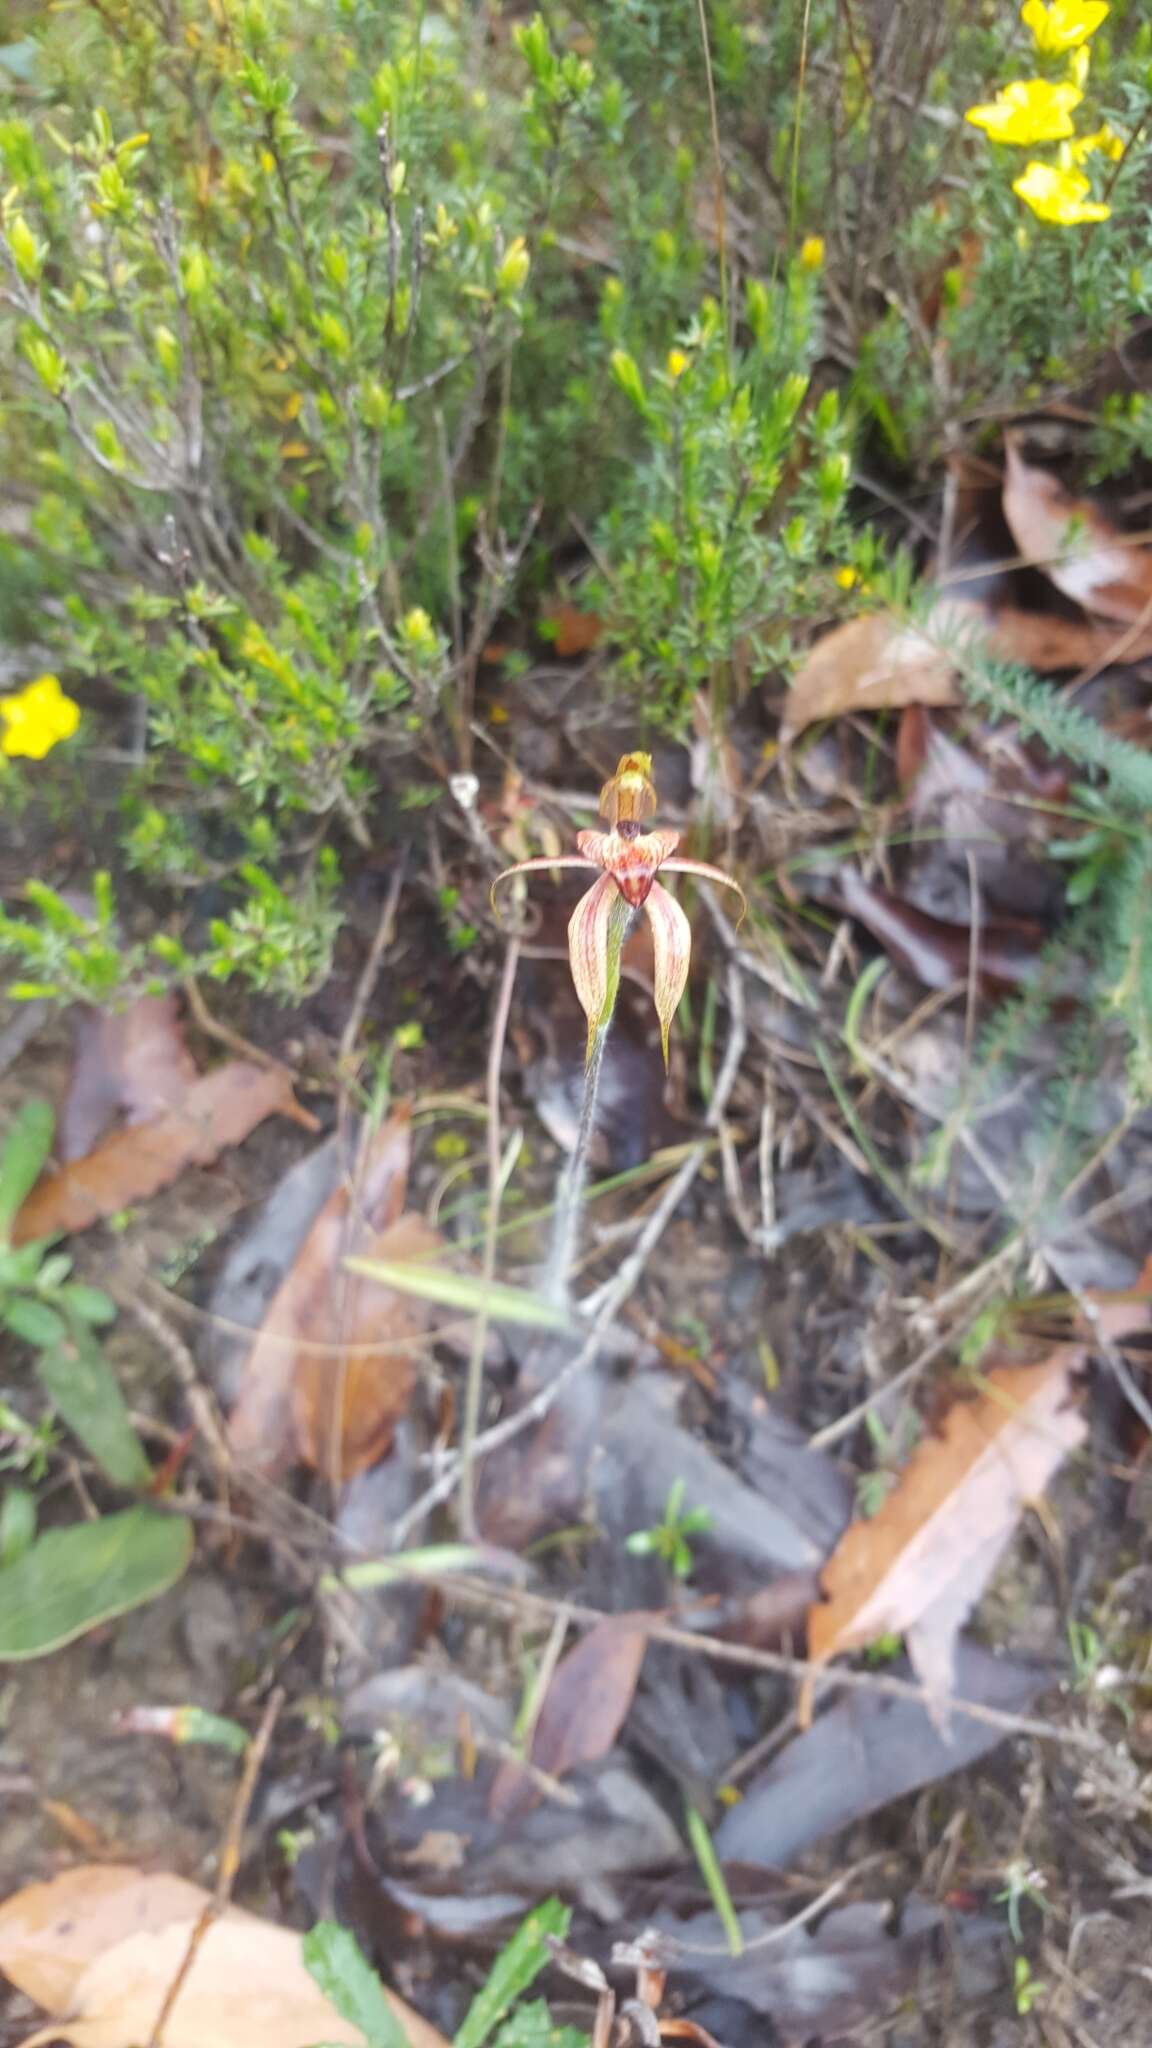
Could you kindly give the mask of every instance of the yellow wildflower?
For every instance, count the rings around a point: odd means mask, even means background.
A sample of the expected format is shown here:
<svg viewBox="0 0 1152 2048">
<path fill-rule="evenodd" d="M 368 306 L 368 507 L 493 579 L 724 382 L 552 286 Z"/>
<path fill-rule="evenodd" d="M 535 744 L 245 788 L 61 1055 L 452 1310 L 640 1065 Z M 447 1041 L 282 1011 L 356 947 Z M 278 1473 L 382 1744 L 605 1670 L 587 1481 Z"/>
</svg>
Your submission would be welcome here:
<svg viewBox="0 0 1152 2048">
<path fill-rule="evenodd" d="M 1013 181 L 1013 190 L 1041 220 L 1064 226 L 1100 221 L 1109 218 L 1111 210 L 1107 204 L 1087 200 L 1086 196 L 1090 189 L 1089 179 L 1077 170 L 1057 167 L 1031 160 L 1022 175 Z"/>
<path fill-rule="evenodd" d="M 1083 94 L 1074 84 L 1033 79 L 1013 81 L 1002 88 L 995 101 L 976 105 L 966 110 L 965 119 L 986 132 L 993 141 L 1027 146 L 1068 137 L 1074 133 L 1071 112 L 1081 101 Z"/>
<path fill-rule="evenodd" d="M 56 675 L 44 674 L 17 693 L 0 697 L 0 715 L 5 727 L 0 744 L 0 749 L 5 755 L 42 759 L 58 742 L 71 736 L 77 728 L 80 717 L 79 705 L 65 695 Z"/>
<path fill-rule="evenodd" d="M 802 268 L 809 271 L 819 270 L 823 265 L 825 258 L 825 242 L 823 237 L 818 235 L 808 235 L 802 243 L 799 252 L 799 261 Z"/>
<path fill-rule="evenodd" d="M 858 580 L 858 571 L 850 565 L 846 564 L 834 571 L 833 581 L 843 590 L 850 590 L 855 586 Z"/>
<path fill-rule="evenodd" d="M 1049 0 L 1024 0 L 1021 10 L 1021 19 L 1031 31 L 1038 51 L 1046 55 L 1056 55 L 1079 48 L 1093 35 L 1111 10 L 1104 0 Z"/>
<path fill-rule="evenodd" d="M 687 353 L 678 348 L 673 348 L 668 353 L 666 360 L 666 367 L 668 375 L 675 380 L 680 378 L 689 365 L 690 358 Z"/>
<path fill-rule="evenodd" d="M 1099 152 L 1112 161 L 1117 161 L 1123 156 L 1125 145 L 1123 138 L 1106 123 L 1093 133 L 1074 139 L 1069 145 L 1069 153 L 1074 163 L 1079 164 L 1089 155 Z"/>
</svg>

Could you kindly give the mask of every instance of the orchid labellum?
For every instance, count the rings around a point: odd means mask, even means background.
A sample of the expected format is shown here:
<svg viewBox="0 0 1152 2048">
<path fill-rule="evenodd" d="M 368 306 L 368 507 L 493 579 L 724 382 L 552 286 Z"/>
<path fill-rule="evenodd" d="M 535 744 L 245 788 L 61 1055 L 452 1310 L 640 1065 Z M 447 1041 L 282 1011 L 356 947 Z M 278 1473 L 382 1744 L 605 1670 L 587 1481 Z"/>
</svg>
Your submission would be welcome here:
<svg viewBox="0 0 1152 2048">
<path fill-rule="evenodd" d="M 657 806 L 649 755 L 636 753 L 622 757 L 616 772 L 601 791 L 600 810 L 609 827 L 607 831 L 581 831 L 577 836 L 578 855 L 535 858 L 517 863 L 498 876 L 492 888 L 520 873 L 566 868 L 592 869 L 599 877 L 577 904 L 568 926 L 569 959 L 575 988 L 589 1025 L 588 1054 L 590 1058 L 598 1033 L 610 1020 L 618 986 L 622 943 L 635 911 L 644 909 L 651 928 L 654 952 L 654 997 L 666 1066 L 671 1022 L 686 985 L 691 955 L 691 929 L 683 909 L 656 879 L 659 871 L 689 873 L 737 891 L 744 903 L 741 887 L 730 875 L 710 864 L 675 856 L 681 837 L 675 830 L 643 828 Z"/>
</svg>

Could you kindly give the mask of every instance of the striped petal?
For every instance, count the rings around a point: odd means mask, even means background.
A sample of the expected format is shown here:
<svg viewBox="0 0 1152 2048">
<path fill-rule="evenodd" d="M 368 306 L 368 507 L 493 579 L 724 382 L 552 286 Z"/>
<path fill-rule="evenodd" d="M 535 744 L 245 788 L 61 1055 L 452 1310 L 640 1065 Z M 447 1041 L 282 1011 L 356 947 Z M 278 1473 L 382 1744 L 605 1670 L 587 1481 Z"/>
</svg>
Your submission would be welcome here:
<svg viewBox="0 0 1152 2048">
<path fill-rule="evenodd" d="M 495 892 L 500 885 L 515 876 L 524 873 L 549 871 L 562 868 L 577 868 L 585 870 L 596 864 L 583 856 L 536 857 L 517 863 L 501 872 L 491 884 L 490 899 L 493 910 L 496 910 Z"/>
<path fill-rule="evenodd" d="M 568 925 L 570 969 L 577 994 L 589 1024 L 588 1050 L 590 1054 L 596 1031 L 601 1023 L 610 992 L 609 924 L 619 893 L 611 876 L 606 874 L 600 877 L 578 902 Z"/>
<path fill-rule="evenodd" d="M 684 991 L 689 971 L 691 947 L 691 929 L 687 918 L 680 906 L 659 883 L 653 883 L 645 904 L 651 928 L 654 948 L 654 999 L 661 1030 L 663 1055 L 666 1068 L 668 1064 L 670 1026 Z"/>
<path fill-rule="evenodd" d="M 678 857 L 667 859 L 664 865 L 669 871 L 685 873 L 722 885 L 735 891 L 741 898 L 741 922 L 747 911 L 747 900 L 740 884 L 730 874 L 708 863 Z"/>
</svg>

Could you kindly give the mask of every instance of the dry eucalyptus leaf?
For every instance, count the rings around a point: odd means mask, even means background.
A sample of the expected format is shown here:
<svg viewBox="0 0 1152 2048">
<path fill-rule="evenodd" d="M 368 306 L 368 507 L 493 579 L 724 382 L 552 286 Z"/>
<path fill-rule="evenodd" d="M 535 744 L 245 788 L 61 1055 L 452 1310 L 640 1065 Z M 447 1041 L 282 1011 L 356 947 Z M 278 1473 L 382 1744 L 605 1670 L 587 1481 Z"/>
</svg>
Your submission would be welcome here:
<svg viewBox="0 0 1152 2048">
<path fill-rule="evenodd" d="M 926 635 L 884 612 L 856 617 L 835 628 L 815 645 L 795 676 L 786 701 L 782 739 L 789 738 L 817 720 L 856 712 L 890 708 L 915 703 L 945 707 L 960 701 L 953 663 Z M 984 617 L 980 605 L 947 600 L 953 625 L 962 617 L 978 623 Z"/>
<path fill-rule="evenodd" d="M 603 1619 L 559 1662 L 546 1692 L 533 1735 L 530 1754 L 533 1765 L 557 1778 L 583 1764 L 597 1761 L 611 1750 L 631 1707 L 654 1615 L 626 1612 Z M 493 1784 L 489 1808 L 494 1815 L 506 1818 L 533 1804 L 539 1791 L 514 1760 L 502 1763 Z"/>
<path fill-rule="evenodd" d="M 889 613 L 865 614 L 835 628 L 815 645 L 796 674 L 787 698 L 781 737 L 786 741 L 818 719 L 912 705 L 947 707 L 964 701 L 948 646 L 951 639 L 978 639 L 995 655 L 1049 673 L 1107 666 L 1117 644 L 1117 632 L 1101 623 L 1011 607 L 989 608 L 973 599 L 944 594 L 937 598 L 921 630 Z M 1152 650 L 1152 624 L 1134 644 L 1125 644 L 1129 659 Z M 1065 587 L 1055 569 L 1048 572 L 1061 590 Z"/>
<path fill-rule="evenodd" d="M 349 1479 L 384 1456 L 415 1383 L 417 1356 L 413 1343 L 429 1325 L 430 1304 L 345 1268 L 349 1256 L 402 1262 L 429 1254 L 440 1240 L 419 1216 L 402 1214 L 410 1161 L 410 1126 L 406 1116 L 396 1115 L 373 1135 L 353 1177 L 337 1186 L 319 1211 L 293 1264 L 269 1306 L 246 1363 L 228 1431 L 236 1456 L 267 1473 L 283 1470 L 298 1457 L 321 1471 Z"/>
<path fill-rule="evenodd" d="M 82 1866 L 50 1884 L 33 1887 L 0 1906 L 0 1966 L 19 1990 L 56 2009 L 56 2021 L 30 2035 L 23 2048 L 64 2040 L 77 2048 L 140 2048 L 149 2040 L 169 1990 L 185 1958 L 197 1920 L 211 1895 L 179 1879 L 128 1868 Z M 299 1935 L 234 1908 L 207 1928 L 164 2030 L 164 2048 L 312 2048 L 320 2042 L 363 2048 L 363 2035 L 338 2014 L 305 1969 Z M 392 1992 L 384 1993 L 412 2048 L 447 2048 L 442 2035 Z M 176 1906 L 180 1916 L 164 1919 L 166 1910 Z"/>
<path fill-rule="evenodd" d="M 1087 1427 L 1078 1406 L 1072 1375 L 1085 1359 L 1081 1348 L 1064 1344 L 1038 1365 L 997 1367 L 983 1376 L 983 1391 L 974 1399 L 955 1402 L 939 1432 L 918 1446 L 877 1515 L 850 1524 L 820 1577 L 825 1598 L 808 1611 L 809 1655 L 818 1662 L 891 1633 L 905 1633 L 912 1663 L 923 1683 L 936 1693 L 951 1691 L 957 1634 L 1008 1544 L 1026 1501 L 1039 1496 L 1070 1450 L 1083 1441 Z"/>
<path fill-rule="evenodd" d="M 74 1058 L 67 1096 L 57 1128 L 56 1149 L 62 1161 L 68 1162 L 87 1155 L 120 1111 L 129 1125 L 142 1122 L 178 1106 L 198 1078 L 198 1070 L 184 1039 L 177 996 L 171 993 L 141 996 L 121 1010 L 100 1009 L 83 1003 L 72 1012 Z"/>
<path fill-rule="evenodd" d="M 195 1919 L 205 1899 L 200 1886 L 168 1873 L 147 1874 L 133 1866 L 88 1863 L 65 1871 L 52 1881 L 31 1885 L 0 1903 L 0 1968 L 26 1995 L 53 2012 L 67 2011 L 80 1976 L 102 1953 L 130 1935 L 159 1928 L 176 1919 Z"/>
<path fill-rule="evenodd" d="M 1037 564 L 1063 594 L 1105 618 L 1129 624 L 1152 619 L 1152 549 L 1134 543 L 1091 501 L 1074 497 L 1052 471 L 1027 462 L 1013 436 L 1007 436 L 1005 445 L 1006 463 L 1002 508 L 1015 542 L 1028 561 Z"/>
<path fill-rule="evenodd" d="M 178 1106 L 109 1136 L 84 1156 L 43 1177 L 19 1211 L 13 1227 L 13 1239 L 18 1245 L 46 1235 L 77 1232 L 159 1192 L 189 1167 L 210 1165 L 226 1148 L 241 1143 L 265 1117 L 278 1112 L 315 1129 L 315 1120 L 296 1103 L 287 1071 L 231 1059 L 193 1083 Z"/>
</svg>

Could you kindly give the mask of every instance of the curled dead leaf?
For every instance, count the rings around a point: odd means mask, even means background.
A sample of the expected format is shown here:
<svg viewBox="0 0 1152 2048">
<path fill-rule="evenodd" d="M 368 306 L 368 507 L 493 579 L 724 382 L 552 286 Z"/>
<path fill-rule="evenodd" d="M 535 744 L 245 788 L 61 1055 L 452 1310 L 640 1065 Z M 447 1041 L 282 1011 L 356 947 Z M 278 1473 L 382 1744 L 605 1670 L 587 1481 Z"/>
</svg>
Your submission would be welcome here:
<svg viewBox="0 0 1152 2048">
<path fill-rule="evenodd" d="M 1129 540 L 1091 500 L 1075 498 L 1052 471 L 1027 461 L 1015 435 L 1005 439 L 1006 468 L 1003 492 L 1003 511 L 1017 546 L 1028 561 L 1041 567 L 1055 587 L 1093 613 L 1128 624 L 1152 621 L 1152 549 Z"/>
<path fill-rule="evenodd" d="M 813 647 L 794 677 L 786 703 L 781 739 L 786 742 L 816 720 L 911 705 L 945 707 L 964 701 L 950 647 L 959 637 L 979 640 L 994 654 L 1046 673 L 1106 667 L 1122 646 L 1116 631 L 1099 623 L 1005 606 L 991 609 L 976 600 L 943 593 L 933 605 L 921 629 L 889 613 L 864 614 L 833 629 Z M 1152 582 L 1150 578 L 1148 623 L 1137 639 L 1123 635 L 1123 654 L 1133 659 L 1152 650 Z"/>
<path fill-rule="evenodd" d="M 825 1598 L 808 1612 L 810 1658 L 819 1662 L 890 1633 L 905 1633 L 912 1663 L 923 1683 L 936 1693 L 951 1691 L 956 1636 L 1009 1542 L 1024 1504 L 1041 1493 L 1065 1458 L 1087 1435 L 1072 1378 L 1086 1357 L 1082 1348 L 1063 1344 L 1036 1366 L 1000 1366 L 984 1374 L 978 1398 L 954 1402 L 939 1432 L 918 1446 L 877 1515 L 851 1523 L 820 1576 Z"/>
</svg>

